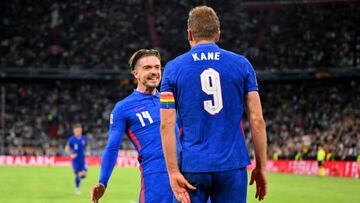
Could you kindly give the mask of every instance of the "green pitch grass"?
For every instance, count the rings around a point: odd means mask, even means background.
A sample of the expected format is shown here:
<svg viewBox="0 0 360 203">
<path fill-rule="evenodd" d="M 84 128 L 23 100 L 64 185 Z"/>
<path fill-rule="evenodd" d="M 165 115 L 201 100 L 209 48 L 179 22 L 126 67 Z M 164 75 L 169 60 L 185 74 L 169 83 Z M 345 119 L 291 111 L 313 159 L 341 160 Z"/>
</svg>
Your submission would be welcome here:
<svg viewBox="0 0 360 203">
<path fill-rule="evenodd" d="M 0 203 L 81 203 L 90 202 L 89 191 L 92 185 L 96 183 L 99 173 L 99 167 L 94 167 L 89 168 L 88 177 L 82 183 L 81 187 L 82 195 L 76 195 L 74 189 L 74 180 L 71 167 L 8 167 L 0 166 Z M 360 180 L 356 179 L 327 177 L 320 177 L 280 174 L 269 174 L 269 193 L 263 203 L 338 203 L 342 202 L 347 203 L 360 203 Z M 140 183 L 138 168 L 116 168 L 110 180 L 108 188 L 101 202 L 104 203 L 136 203 L 138 198 L 138 194 Z M 252 203 L 259 202 L 254 198 L 255 192 L 254 186 L 250 186 L 248 192 L 248 202 Z"/>
</svg>

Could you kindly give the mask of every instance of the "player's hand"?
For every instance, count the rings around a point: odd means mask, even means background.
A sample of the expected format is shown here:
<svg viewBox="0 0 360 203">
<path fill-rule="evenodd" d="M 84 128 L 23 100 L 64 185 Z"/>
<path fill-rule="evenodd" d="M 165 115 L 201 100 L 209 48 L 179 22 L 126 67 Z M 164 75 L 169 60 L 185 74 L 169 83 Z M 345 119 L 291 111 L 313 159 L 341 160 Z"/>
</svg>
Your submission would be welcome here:
<svg viewBox="0 0 360 203">
<path fill-rule="evenodd" d="M 73 154 L 70 154 L 70 156 L 72 159 L 76 158 L 77 155 L 75 153 L 71 153 Z"/>
<path fill-rule="evenodd" d="M 179 202 L 184 203 L 190 203 L 190 197 L 187 189 L 196 190 L 196 188 L 190 184 L 180 172 L 175 172 L 171 174 L 169 174 L 170 184 L 173 191 L 175 197 Z"/>
<path fill-rule="evenodd" d="M 99 184 L 97 184 L 92 188 L 90 192 L 92 203 L 98 203 L 100 198 L 102 197 L 104 193 L 106 188 L 105 187 L 103 184 L 97 183 Z"/>
<path fill-rule="evenodd" d="M 252 172 L 250 181 L 249 185 L 252 185 L 255 181 L 256 183 L 256 193 L 255 198 L 259 200 L 259 201 L 263 200 L 267 193 L 267 182 L 266 171 L 264 170 L 259 169 L 255 168 Z"/>
</svg>

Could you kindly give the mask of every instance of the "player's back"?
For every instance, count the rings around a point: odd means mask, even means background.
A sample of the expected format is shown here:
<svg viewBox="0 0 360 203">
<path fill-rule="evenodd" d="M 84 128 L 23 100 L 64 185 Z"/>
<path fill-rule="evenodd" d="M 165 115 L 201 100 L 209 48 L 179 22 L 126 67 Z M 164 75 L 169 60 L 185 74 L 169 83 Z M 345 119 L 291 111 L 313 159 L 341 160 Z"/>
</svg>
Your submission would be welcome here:
<svg viewBox="0 0 360 203">
<path fill-rule="evenodd" d="M 249 164 L 249 159 L 246 148 L 244 136 L 241 127 L 241 122 L 244 110 L 244 96 L 247 92 L 257 90 L 257 86 L 254 72 L 249 62 L 243 57 L 222 49 L 211 43 L 198 45 L 194 47 L 188 52 L 172 61 L 166 66 L 163 80 L 162 91 L 167 90 L 166 84 L 174 85 L 172 90 L 174 93 L 180 122 L 183 128 L 183 135 L 181 141 L 183 147 L 181 163 L 182 170 L 186 172 L 199 172 L 227 170 L 236 168 L 243 167 Z"/>
</svg>

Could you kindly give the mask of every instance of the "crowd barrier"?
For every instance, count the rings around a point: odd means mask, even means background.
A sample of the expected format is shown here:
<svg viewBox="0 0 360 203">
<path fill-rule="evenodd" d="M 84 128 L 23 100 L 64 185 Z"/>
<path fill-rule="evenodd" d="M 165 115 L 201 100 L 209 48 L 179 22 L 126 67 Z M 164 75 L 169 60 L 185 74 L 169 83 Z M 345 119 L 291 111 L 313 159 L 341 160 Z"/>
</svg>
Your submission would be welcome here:
<svg viewBox="0 0 360 203">
<path fill-rule="evenodd" d="M 70 157 L 56 156 L 0 156 L 0 166 L 69 166 L 71 165 L 71 161 Z M 139 164 L 136 157 L 118 157 L 116 165 L 120 167 L 137 167 Z M 99 166 L 101 162 L 101 157 L 87 157 L 86 160 L 88 166 Z"/>
<path fill-rule="evenodd" d="M 304 161 L 282 160 L 276 161 L 267 161 L 267 171 L 275 173 L 284 173 L 304 175 L 318 175 L 319 171 L 318 162 L 316 161 Z M 352 161 L 324 161 L 325 176 L 331 176 L 346 177 L 359 178 L 360 176 L 360 163 Z M 247 168 L 250 170 L 255 166 L 253 161 L 253 164 Z"/>
<path fill-rule="evenodd" d="M 0 156 L 0 166 L 71 166 L 71 160 L 69 157 L 55 156 Z M 267 171 L 277 173 L 285 173 L 307 175 L 318 175 L 318 165 L 317 161 L 303 161 L 281 160 L 276 161 L 267 161 Z M 360 178 L 360 163 L 356 162 L 344 161 L 327 161 L 329 162 L 324 162 L 325 176 L 332 176 L 345 177 Z M 120 153 L 116 163 L 117 167 L 138 167 L 139 165 L 137 157 L 134 153 Z M 99 166 L 101 162 L 101 157 L 87 157 L 86 160 L 88 166 Z M 254 166 L 254 162 L 248 168 L 250 171 Z"/>
</svg>

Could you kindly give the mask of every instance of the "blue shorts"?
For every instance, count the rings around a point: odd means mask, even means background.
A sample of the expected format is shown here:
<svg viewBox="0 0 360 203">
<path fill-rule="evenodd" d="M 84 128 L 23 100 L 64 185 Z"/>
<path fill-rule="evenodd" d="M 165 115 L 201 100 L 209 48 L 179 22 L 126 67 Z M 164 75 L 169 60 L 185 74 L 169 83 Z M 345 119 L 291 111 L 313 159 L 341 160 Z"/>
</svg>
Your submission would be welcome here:
<svg viewBox="0 0 360 203">
<path fill-rule="evenodd" d="M 231 170 L 214 172 L 202 173 L 194 173 L 184 172 L 183 174 L 190 184 L 194 185 L 197 189 L 194 191 L 189 190 L 190 199 L 192 203 L 204 203 L 208 202 L 209 196 L 212 203 L 246 203 L 247 187 L 247 171 L 245 166 L 244 168 Z"/>
<path fill-rule="evenodd" d="M 80 172 L 85 171 L 87 171 L 87 167 L 85 161 L 84 159 L 84 161 L 72 160 L 72 165 L 74 173 L 77 174 Z"/>
<path fill-rule="evenodd" d="M 169 182 L 168 173 L 166 172 L 160 172 L 156 173 L 147 174 L 143 177 L 142 175 L 141 180 L 141 188 L 139 198 L 139 203 L 171 203 L 173 198 L 173 193 Z"/>
</svg>

